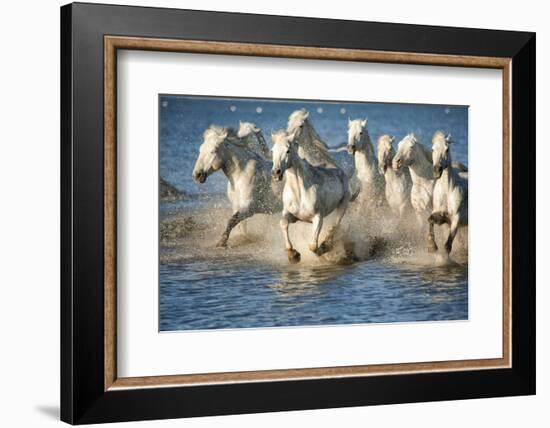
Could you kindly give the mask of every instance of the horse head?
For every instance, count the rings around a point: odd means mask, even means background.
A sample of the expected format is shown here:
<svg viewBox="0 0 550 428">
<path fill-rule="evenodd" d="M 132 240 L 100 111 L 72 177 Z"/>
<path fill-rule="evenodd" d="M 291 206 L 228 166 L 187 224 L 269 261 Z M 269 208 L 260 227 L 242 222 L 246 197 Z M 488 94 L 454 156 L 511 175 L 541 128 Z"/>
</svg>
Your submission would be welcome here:
<svg viewBox="0 0 550 428">
<path fill-rule="evenodd" d="M 238 138 L 233 130 L 212 125 L 203 133 L 203 142 L 199 149 L 199 155 L 195 163 L 192 175 L 194 180 L 200 183 L 204 183 L 209 175 L 223 167 L 226 160 L 225 146 L 227 141 L 232 138 Z"/>
<path fill-rule="evenodd" d="M 293 142 L 297 143 L 307 134 L 303 131 L 309 126 L 308 118 L 309 114 L 305 109 L 301 109 L 293 112 L 289 117 L 287 127 L 287 133 Z"/>
<path fill-rule="evenodd" d="M 445 135 L 445 133 L 441 131 L 436 131 L 433 136 L 432 141 L 432 151 L 433 173 L 436 179 L 440 178 L 443 172 L 447 167 L 451 165 L 451 160 L 450 156 L 449 145 L 451 141 L 451 135 L 449 134 Z"/>
<path fill-rule="evenodd" d="M 239 128 L 237 134 L 238 137 L 243 139 L 260 132 L 260 130 L 254 123 L 250 122 L 244 122 L 240 121 L 239 124 Z"/>
<path fill-rule="evenodd" d="M 414 134 L 408 134 L 399 142 L 397 152 L 394 157 L 392 163 L 393 169 L 398 170 L 404 166 L 410 166 L 416 161 L 417 157 L 417 151 L 420 149 L 419 144 Z"/>
<path fill-rule="evenodd" d="M 273 159 L 272 176 L 275 181 L 282 181 L 285 172 L 289 167 L 291 162 L 292 154 L 296 149 L 296 144 L 288 133 L 283 130 L 280 130 L 272 134 L 272 155 Z"/>
<path fill-rule="evenodd" d="M 381 175 L 384 175 L 387 169 L 387 168 L 391 168 L 391 165 L 395 152 L 394 153 L 393 143 L 396 137 L 386 134 L 383 135 L 378 138 L 378 168 Z"/>
<path fill-rule="evenodd" d="M 367 133 L 366 127 L 368 120 L 357 119 L 353 120 L 350 118 L 348 118 L 348 142 L 347 147 L 349 155 L 354 155 L 356 151 L 361 151 L 365 149 L 366 142 L 364 138 Z"/>
</svg>

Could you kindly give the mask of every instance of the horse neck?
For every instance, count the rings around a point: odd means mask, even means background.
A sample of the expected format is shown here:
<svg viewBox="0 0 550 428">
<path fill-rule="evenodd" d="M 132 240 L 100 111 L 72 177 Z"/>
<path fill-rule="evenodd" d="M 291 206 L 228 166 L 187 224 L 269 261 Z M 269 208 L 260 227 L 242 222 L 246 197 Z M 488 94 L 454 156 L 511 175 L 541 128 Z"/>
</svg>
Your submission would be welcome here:
<svg viewBox="0 0 550 428">
<path fill-rule="evenodd" d="M 304 187 L 304 183 L 310 181 L 310 172 L 309 167 L 310 165 L 307 160 L 301 158 L 296 151 L 292 150 L 290 156 L 290 160 L 289 167 L 286 171 L 290 177 L 287 177 L 287 182 L 289 182 L 288 178 L 294 177 L 298 183 Z"/>
<path fill-rule="evenodd" d="M 362 137 L 362 149 L 355 152 L 355 162 L 358 175 L 363 176 L 367 178 L 371 178 L 375 176 L 377 171 L 377 163 L 376 158 L 374 152 L 374 148 L 368 132 L 365 132 Z"/>
<path fill-rule="evenodd" d="M 397 172 L 390 166 L 391 167 L 388 167 L 384 173 L 384 177 L 387 182 L 392 182 L 396 180 L 398 176 Z"/>
<path fill-rule="evenodd" d="M 454 170 L 452 166 L 452 162 L 450 152 L 448 155 L 448 162 L 446 167 L 443 171 L 441 177 L 437 180 L 440 181 L 441 179 L 441 182 L 446 184 L 446 188 L 449 189 L 453 188 L 456 184 L 457 180 L 458 172 Z"/>
<path fill-rule="evenodd" d="M 245 168 L 246 164 L 252 157 L 250 151 L 246 149 L 233 144 L 225 149 L 225 159 L 222 168 L 224 173 L 229 180 L 232 181 L 232 177 L 242 172 Z"/>
<path fill-rule="evenodd" d="M 409 168 L 411 175 L 411 179 L 416 182 L 421 181 L 419 180 L 433 182 L 433 167 L 431 163 L 428 159 L 424 151 L 421 147 L 417 147 L 415 151 L 416 154 L 414 162 L 409 166 Z"/>
</svg>

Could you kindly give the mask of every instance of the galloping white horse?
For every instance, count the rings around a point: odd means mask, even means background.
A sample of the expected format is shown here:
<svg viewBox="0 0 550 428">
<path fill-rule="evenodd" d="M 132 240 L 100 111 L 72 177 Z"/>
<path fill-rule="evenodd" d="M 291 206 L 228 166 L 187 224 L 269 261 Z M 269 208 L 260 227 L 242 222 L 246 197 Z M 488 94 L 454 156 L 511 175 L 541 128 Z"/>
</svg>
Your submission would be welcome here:
<svg viewBox="0 0 550 428">
<path fill-rule="evenodd" d="M 204 132 L 203 141 L 193 171 L 193 179 L 203 184 L 209 175 L 221 169 L 228 179 L 227 194 L 232 206 L 232 214 L 217 246 L 226 247 L 232 229 L 243 220 L 257 213 L 271 214 L 280 209 L 280 198 L 275 196 L 270 175 L 271 171 L 271 163 L 249 148 L 246 141 L 238 137 L 237 132 L 230 128 L 224 128 L 216 126 L 211 126 Z"/>
<path fill-rule="evenodd" d="M 445 223 L 449 225 L 449 233 L 445 243 L 445 249 L 448 255 L 451 251 L 453 242 L 459 227 L 468 225 L 468 183 L 467 174 L 461 172 L 451 163 L 451 156 L 449 148 L 450 141 L 450 134 L 446 136 L 442 131 L 436 131 L 432 139 L 433 176 L 436 178 L 433 195 L 433 211 L 429 218 L 428 251 L 435 252 L 438 248 L 434 238 L 434 224 L 441 225 Z"/>
<path fill-rule="evenodd" d="M 321 139 L 309 120 L 309 113 L 304 109 L 293 111 L 289 117 L 287 127 L 287 133 L 291 140 L 298 145 L 298 153 L 301 158 L 306 159 L 312 166 L 323 166 L 329 168 L 339 168 L 329 154 L 327 145 Z"/>
<path fill-rule="evenodd" d="M 279 181 L 285 178 L 283 193 L 283 209 L 280 224 L 283 232 L 288 259 L 292 264 L 300 261 L 300 253 L 295 250 L 290 240 L 288 230 L 290 224 L 298 220 L 313 223 L 313 234 L 312 241 L 309 245 L 309 249 L 319 256 L 331 250 L 333 236 L 341 221 L 351 197 L 349 187 L 348 178 L 342 170 L 336 167 L 314 166 L 309 162 L 299 156 L 299 145 L 286 132 L 281 130 L 272 135 L 273 149 L 273 161 L 272 176 L 274 180 Z M 323 243 L 319 245 L 319 237 L 323 224 L 323 219 L 335 210 L 336 213 L 335 223 L 328 233 Z"/>
<path fill-rule="evenodd" d="M 432 160 L 431 153 L 425 149 L 423 145 L 419 143 L 413 134 L 408 134 L 398 145 L 398 149 L 396 154 L 393 159 L 393 168 L 398 171 L 405 166 L 409 168 L 412 182 L 411 194 L 411 204 L 415 212 L 419 226 L 423 227 L 432 210 L 432 203 L 434 182 Z"/>
<path fill-rule="evenodd" d="M 239 128 L 237 134 L 238 137 L 244 140 L 249 148 L 255 151 L 263 156 L 266 160 L 271 160 L 271 154 L 264 137 L 261 129 L 257 127 L 254 123 L 249 122 L 245 122 L 239 121 Z"/>
<path fill-rule="evenodd" d="M 382 176 L 377 167 L 377 162 L 373 145 L 366 126 L 368 121 L 367 119 L 358 119 L 352 120 L 348 118 L 348 141 L 347 148 L 349 154 L 354 156 L 355 170 L 361 186 L 360 192 L 363 201 L 373 202 L 378 206 L 382 205 L 384 184 Z"/>
<path fill-rule="evenodd" d="M 379 173 L 385 177 L 385 194 L 388 204 L 394 213 L 400 217 L 402 217 L 404 213 L 411 205 L 411 199 L 410 195 L 412 184 L 410 174 L 407 168 L 400 171 L 395 171 L 392 167 L 392 161 L 395 155 L 393 144 L 395 137 L 386 134 L 379 137 L 378 142 L 378 165 Z"/>
</svg>

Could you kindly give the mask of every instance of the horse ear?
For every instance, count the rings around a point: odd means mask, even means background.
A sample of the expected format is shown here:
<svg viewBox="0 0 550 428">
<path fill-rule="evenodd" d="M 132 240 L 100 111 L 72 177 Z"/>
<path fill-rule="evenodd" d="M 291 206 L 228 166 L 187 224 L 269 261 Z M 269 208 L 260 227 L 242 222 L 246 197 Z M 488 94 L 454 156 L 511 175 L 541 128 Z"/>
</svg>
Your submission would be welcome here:
<svg viewBox="0 0 550 428">
<path fill-rule="evenodd" d="M 451 143 L 452 142 L 451 138 L 451 134 L 449 132 L 445 137 L 445 141 L 448 143 Z"/>
<path fill-rule="evenodd" d="M 309 117 L 309 112 L 306 111 L 303 117 L 304 121 L 305 120 Z"/>
<path fill-rule="evenodd" d="M 392 143 L 395 141 L 395 136 L 391 135 L 390 136 L 389 140 L 391 144 Z"/>
<path fill-rule="evenodd" d="M 367 125 L 368 121 L 368 120 L 366 117 L 365 119 L 361 121 L 362 128 L 363 127 L 365 127 Z"/>
</svg>

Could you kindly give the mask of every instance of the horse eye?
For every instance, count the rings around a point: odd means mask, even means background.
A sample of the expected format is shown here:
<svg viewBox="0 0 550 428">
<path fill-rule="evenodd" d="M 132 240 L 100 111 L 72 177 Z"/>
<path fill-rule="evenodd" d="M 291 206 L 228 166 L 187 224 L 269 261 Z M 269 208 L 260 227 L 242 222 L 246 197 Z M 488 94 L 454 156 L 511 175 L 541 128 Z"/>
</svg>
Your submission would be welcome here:
<svg viewBox="0 0 550 428">
<path fill-rule="evenodd" d="M 290 153 L 290 149 L 288 149 L 286 153 L 289 154 Z"/>
</svg>

